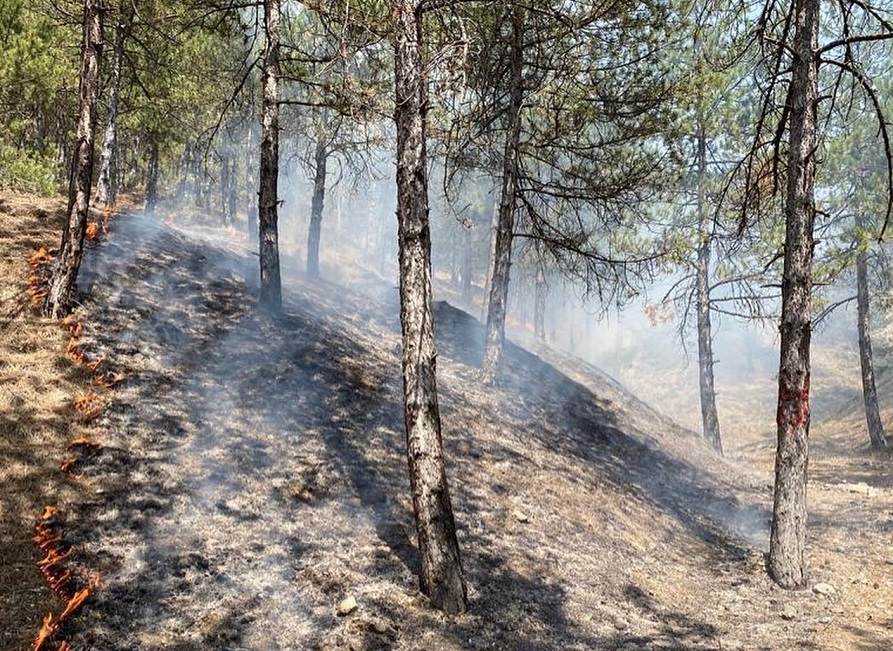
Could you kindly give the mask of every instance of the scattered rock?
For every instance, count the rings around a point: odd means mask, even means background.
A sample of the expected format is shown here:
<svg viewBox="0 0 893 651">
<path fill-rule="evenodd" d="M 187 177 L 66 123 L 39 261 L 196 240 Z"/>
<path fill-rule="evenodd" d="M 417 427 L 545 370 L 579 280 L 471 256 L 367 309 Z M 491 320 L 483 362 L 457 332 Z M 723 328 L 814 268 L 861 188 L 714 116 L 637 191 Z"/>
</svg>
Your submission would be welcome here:
<svg viewBox="0 0 893 651">
<path fill-rule="evenodd" d="M 796 619 L 798 614 L 796 609 L 792 606 L 786 606 L 781 613 L 781 618 L 788 621 Z"/>
<path fill-rule="evenodd" d="M 828 583 L 823 582 L 819 582 L 814 585 L 812 589 L 814 593 L 819 594 L 825 596 L 832 596 L 836 594 L 836 590 L 834 586 Z"/>
<path fill-rule="evenodd" d="M 523 512 L 519 510 L 512 510 L 512 516 L 520 523 L 528 523 L 530 520 L 529 516 Z"/>
<path fill-rule="evenodd" d="M 351 614 L 358 608 L 358 604 L 356 600 L 353 596 L 348 596 L 337 604 L 335 611 L 337 616 L 342 617 Z"/>
</svg>

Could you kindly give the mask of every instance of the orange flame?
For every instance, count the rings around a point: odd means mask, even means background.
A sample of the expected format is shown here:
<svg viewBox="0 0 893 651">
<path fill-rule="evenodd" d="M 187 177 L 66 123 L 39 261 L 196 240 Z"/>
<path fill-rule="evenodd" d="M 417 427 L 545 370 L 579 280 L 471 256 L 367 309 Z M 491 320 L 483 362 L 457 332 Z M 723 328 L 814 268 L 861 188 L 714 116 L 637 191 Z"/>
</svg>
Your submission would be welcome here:
<svg viewBox="0 0 893 651">
<path fill-rule="evenodd" d="M 58 627 L 58 623 L 53 621 L 53 614 L 48 612 L 43 621 L 42 626 L 36 638 L 31 647 L 32 651 L 40 651 L 44 643 L 48 639 L 54 634 Z"/>
<path fill-rule="evenodd" d="M 101 414 L 105 407 L 105 402 L 102 396 L 90 388 L 88 391 L 75 398 L 72 403 L 73 408 L 81 414 L 82 418 L 86 421 L 93 420 Z"/>
<path fill-rule="evenodd" d="M 90 222 L 87 226 L 85 234 L 86 239 L 92 242 L 94 242 L 98 240 L 100 232 L 100 225 L 96 222 Z"/>
</svg>

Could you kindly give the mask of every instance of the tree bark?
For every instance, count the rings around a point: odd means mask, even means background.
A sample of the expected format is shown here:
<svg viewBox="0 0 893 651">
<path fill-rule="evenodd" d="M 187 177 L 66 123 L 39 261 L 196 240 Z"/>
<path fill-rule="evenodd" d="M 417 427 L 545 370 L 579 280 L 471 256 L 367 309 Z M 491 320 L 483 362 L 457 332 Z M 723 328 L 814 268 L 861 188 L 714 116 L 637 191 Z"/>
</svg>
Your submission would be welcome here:
<svg viewBox="0 0 893 651">
<path fill-rule="evenodd" d="M 262 307 L 274 312 L 281 311 L 281 282 L 278 243 L 278 200 L 279 132 L 279 77 L 280 73 L 279 54 L 281 28 L 280 23 L 280 0 L 264 0 L 264 18 L 266 42 L 263 65 L 262 129 L 260 163 L 260 186 L 258 212 L 259 220 L 260 288 L 259 302 Z"/>
<path fill-rule="evenodd" d="M 146 201 L 144 211 L 146 214 L 153 215 L 157 202 L 159 167 L 159 146 L 156 138 L 153 136 L 150 143 L 150 158 L 148 168 L 148 175 L 146 187 Z"/>
<path fill-rule="evenodd" d="M 99 72 L 103 41 L 103 19 L 105 8 L 101 0 L 85 0 L 83 12 L 83 36 L 79 88 L 79 110 L 77 138 L 70 177 L 67 220 L 43 309 L 44 314 L 52 318 L 67 316 L 73 310 L 76 291 L 76 284 L 83 252 L 83 243 L 86 230 L 91 192 L 95 133 L 97 118 L 97 102 L 99 86 Z"/>
<path fill-rule="evenodd" d="M 316 145 L 314 159 L 315 166 L 314 187 L 311 206 L 311 213 L 308 233 L 307 256 L 307 267 L 306 274 L 309 279 L 314 280 L 318 279 L 320 275 L 319 268 L 319 252 L 321 236 L 321 227 L 324 205 L 326 184 L 328 151 L 324 139 L 320 136 Z"/>
<path fill-rule="evenodd" d="M 246 205 L 246 213 L 249 245 L 252 252 L 258 253 L 259 237 L 258 208 L 259 200 L 256 151 L 257 151 L 257 139 L 255 125 L 250 125 L 246 136 L 248 152 L 246 166 L 246 187 L 248 194 Z"/>
<path fill-rule="evenodd" d="M 422 59 L 420 0 L 393 0 L 391 7 L 394 33 L 397 149 L 397 186 L 401 313 L 403 356 L 404 411 L 409 472 L 421 562 L 420 587 L 436 607 L 451 615 L 467 610 L 467 596 L 445 470 L 436 384 L 436 355 L 433 328 L 430 239 L 426 155 L 426 82 Z"/>
<path fill-rule="evenodd" d="M 462 253 L 463 258 L 462 267 L 462 294 L 464 305 L 470 305 L 472 296 L 472 255 L 473 245 L 471 228 L 466 228 L 464 238 L 465 241 Z"/>
<path fill-rule="evenodd" d="M 857 293 L 857 320 L 864 406 L 869 437 L 872 448 L 880 449 L 887 446 L 887 441 L 880 415 L 877 390 L 875 382 L 872 347 L 870 331 L 870 304 L 868 282 L 868 272 L 867 251 L 863 251 L 856 259 Z"/>
<path fill-rule="evenodd" d="M 221 200 L 223 223 L 224 227 L 231 227 L 234 222 L 236 209 L 234 187 L 235 158 L 225 153 L 221 155 L 220 167 L 221 165 L 221 178 L 220 182 Z"/>
<path fill-rule="evenodd" d="M 703 436 L 721 457 L 723 450 L 716 401 L 712 340 L 711 307 L 709 273 L 712 240 L 706 192 L 707 146 L 703 117 L 700 115 L 698 123 L 698 149 L 697 153 L 698 181 L 697 213 L 698 219 L 698 242 L 696 269 L 696 299 L 700 403 L 702 416 Z"/>
<path fill-rule="evenodd" d="M 122 14 L 116 27 L 115 40 L 112 63 L 112 68 L 109 83 L 109 99 L 106 126 L 100 158 L 100 162 L 95 197 L 95 203 L 104 207 L 114 206 L 118 189 L 118 174 L 117 169 L 118 149 L 117 126 L 121 85 L 121 74 L 126 32 L 124 16 Z"/>
<path fill-rule="evenodd" d="M 802 587 L 807 581 L 805 552 L 807 511 L 806 495 L 808 464 L 808 439 L 810 419 L 810 368 L 811 302 L 815 204 L 814 193 L 818 90 L 817 77 L 817 41 L 819 18 L 819 0 L 796 0 L 794 11 L 795 31 L 792 52 L 793 57 L 792 76 L 788 100 L 790 111 L 788 170 L 785 207 L 786 232 L 782 286 L 782 305 L 778 403 L 777 412 L 777 448 L 775 466 L 775 489 L 768 564 L 768 572 L 772 579 L 784 588 Z"/>
<path fill-rule="evenodd" d="M 536 341 L 543 343 L 546 341 L 545 321 L 546 309 L 546 303 L 548 295 L 548 285 L 546 282 L 545 273 L 541 262 L 538 262 L 537 266 L 535 282 L 534 321 L 534 332 Z"/>
<path fill-rule="evenodd" d="M 503 177 L 491 277 L 486 329 L 486 342 L 482 375 L 482 381 L 486 384 L 494 383 L 500 370 L 505 338 L 505 324 L 510 272 L 519 161 L 519 149 L 521 125 L 521 107 L 523 99 L 523 7 L 514 3 L 512 10 L 512 38 L 510 96 L 508 111 L 508 126 L 503 161 Z"/>
</svg>

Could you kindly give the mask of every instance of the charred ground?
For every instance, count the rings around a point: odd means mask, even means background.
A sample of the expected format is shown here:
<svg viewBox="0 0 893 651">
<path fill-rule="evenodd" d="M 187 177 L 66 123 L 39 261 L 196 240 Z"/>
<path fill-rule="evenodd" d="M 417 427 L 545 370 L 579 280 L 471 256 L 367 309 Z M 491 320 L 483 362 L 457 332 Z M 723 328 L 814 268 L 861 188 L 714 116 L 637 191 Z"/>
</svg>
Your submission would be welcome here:
<svg viewBox="0 0 893 651">
<path fill-rule="evenodd" d="M 476 320 L 444 302 L 436 304 L 440 397 L 452 494 L 471 598 L 470 614 L 449 619 L 428 608 L 417 589 L 414 535 L 403 449 L 397 292 L 386 286 L 364 291 L 289 277 L 285 314 L 276 318 L 254 312 L 252 290 L 243 279 L 256 263 L 237 246 L 232 232 L 205 239 L 136 214 L 119 218 L 106 242 L 87 259 L 82 279 L 84 344 L 129 378 L 94 427 L 101 435 L 101 452 L 78 459 L 79 494 L 66 500 L 66 531 L 81 564 L 101 573 L 102 587 L 64 633 L 76 649 L 845 649 L 888 649 L 893 573 L 889 555 L 891 491 L 880 459 L 829 447 L 816 463 L 813 577 L 836 586 L 834 595 L 776 590 L 765 576 L 763 561 L 771 495 L 770 475 L 764 464 L 753 471 L 715 459 L 695 435 L 660 416 L 594 368 L 544 348 L 535 354 L 510 345 L 503 382 L 497 390 L 483 390 L 475 378 L 484 333 Z M 861 464 L 868 464 L 858 490 L 842 481 Z M 335 608 L 346 597 L 356 598 L 357 610 L 339 617 Z"/>
</svg>

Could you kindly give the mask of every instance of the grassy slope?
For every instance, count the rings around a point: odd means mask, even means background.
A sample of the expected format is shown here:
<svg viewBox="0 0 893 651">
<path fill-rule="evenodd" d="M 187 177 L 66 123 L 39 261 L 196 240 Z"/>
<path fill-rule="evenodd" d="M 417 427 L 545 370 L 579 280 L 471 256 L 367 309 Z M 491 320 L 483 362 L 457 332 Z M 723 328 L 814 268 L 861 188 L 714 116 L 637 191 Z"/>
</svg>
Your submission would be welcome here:
<svg viewBox="0 0 893 651">
<path fill-rule="evenodd" d="M 45 505 L 64 502 L 71 493 L 70 486 L 58 468 L 64 454 L 74 413 L 69 407 L 72 399 L 81 389 L 83 378 L 64 357 L 64 335 L 57 325 L 35 316 L 27 294 L 28 258 L 38 247 L 55 245 L 60 229 L 60 214 L 65 209 L 60 201 L 17 196 L 0 193 L 0 277 L 4 278 L 0 292 L 0 457 L 0 622 L 0 650 L 19 651 L 26 648 L 34 638 L 43 616 L 58 604 L 37 570 L 38 551 L 31 540 L 34 521 Z"/>
</svg>

